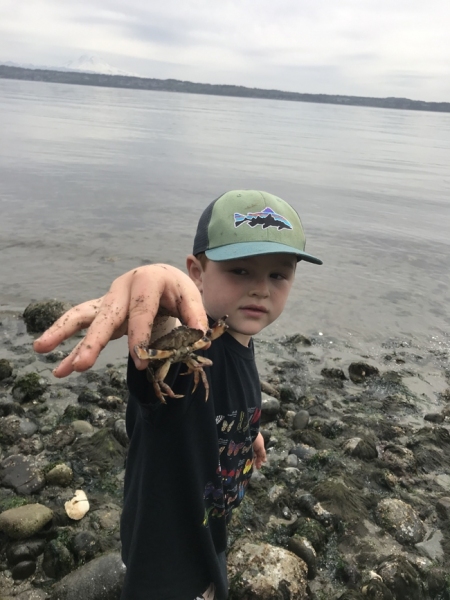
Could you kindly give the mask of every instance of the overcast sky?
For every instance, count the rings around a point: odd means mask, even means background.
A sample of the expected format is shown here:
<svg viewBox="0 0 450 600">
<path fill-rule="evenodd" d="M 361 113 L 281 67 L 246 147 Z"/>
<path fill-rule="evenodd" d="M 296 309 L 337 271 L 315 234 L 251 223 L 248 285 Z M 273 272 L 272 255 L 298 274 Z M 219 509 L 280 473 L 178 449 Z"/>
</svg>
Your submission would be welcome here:
<svg viewBox="0 0 450 600">
<path fill-rule="evenodd" d="M 62 66 L 84 54 L 93 55 L 117 68 L 149 77 L 181 79 L 209 83 L 224 83 L 301 92 L 375 96 L 398 96 L 431 101 L 450 101 L 450 0 L 130 0 L 0 0 L 0 60 L 41 65 Z"/>
</svg>

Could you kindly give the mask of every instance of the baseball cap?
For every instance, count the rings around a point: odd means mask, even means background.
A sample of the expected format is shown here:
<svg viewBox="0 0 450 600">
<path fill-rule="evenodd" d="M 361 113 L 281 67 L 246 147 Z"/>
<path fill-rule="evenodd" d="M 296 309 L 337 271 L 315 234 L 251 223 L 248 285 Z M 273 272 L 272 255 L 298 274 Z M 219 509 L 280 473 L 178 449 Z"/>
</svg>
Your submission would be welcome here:
<svg viewBox="0 0 450 600">
<path fill-rule="evenodd" d="M 322 264 L 321 260 L 305 252 L 306 239 L 300 218 L 296 211 L 284 200 L 267 192 L 252 190 L 233 190 L 222 195 L 207 206 L 200 218 L 194 242 L 193 255 L 205 252 L 207 258 L 213 261 L 221 261 L 269 253 L 285 253 L 296 254 L 298 259 L 317 264 Z"/>
</svg>

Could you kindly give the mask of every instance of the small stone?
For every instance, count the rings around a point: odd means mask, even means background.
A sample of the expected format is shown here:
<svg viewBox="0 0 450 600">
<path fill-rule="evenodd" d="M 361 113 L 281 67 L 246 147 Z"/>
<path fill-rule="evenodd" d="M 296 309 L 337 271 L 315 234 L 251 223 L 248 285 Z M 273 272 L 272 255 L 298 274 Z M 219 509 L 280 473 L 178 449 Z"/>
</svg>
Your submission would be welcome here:
<svg viewBox="0 0 450 600">
<path fill-rule="evenodd" d="M 31 419 L 17 416 L 12 414 L 0 419 L 0 441 L 10 446 L 23 438 L 29 438 L 36 432 L 38 427 Z"/>
<path fill-rule="evenodd" d="M 79 561 L 80 560 L 91 560 L 99 550 L 99 544 L 96 536 L 92 532 L 88 531 L 82 531 L 74 536 L 72 543 L 72 550 Z"/>
<path fill-rule="evenodd" d="M 438 413 L 428 413 L 424 415 L 424 420 L 435 423 L 439 424 L 443 422 L 445 418 L 444 414 Z"/>
<path fill-rule="evenodd" d="M 36 562 L 29 560 L 25 561 L 19 563 L 12 568 L 11 571 L 12 578 L 15 580 L 22 580 L 26 579 L 35 573 L 36 569 Z"/>
<path fill-rule="evenodd" d="M 387 498 L 379 501 L 376 511 L 376 515 L 378 523 L 393 535 L 398 542 L 404 544 L 416 544 L 424 539 L 426 530 L 421 520 L 413 508 L 404 502 L 397 499 Z"/>
<path fill-rule="evenodd" d="M 264 393 L 262 395 L 262 402 L 261 409 L 263 415 L 270 418 L 272 417 L 276 417 L 280 411 L 280 403 L 278 399 L 271 397 Z"/>
<path fill-rule="evenodd" d="M 8 360 L 4 359 L 0 359 L 0 381 L 2 381 L 8 378 L 12 375 L 13 371 L 13 368 L 11 364 Z"/>
<path fill-rule="evenodd" d="M 301 476 L 301 471 L 297 468 L 292 467 L 288 467 L 284 469 L 284 478 L 288 483 L 292 484 L 299 480 Z"/>
<path fill-rule="evenodd" d="M 338 368 L 326 368 L 322 369 L 321 374 L 324 378 L 340 380 L 343 381 L 348 379 L 342 369 Z"/>
<path fill-rule="evenodd" d="M 0 463 L 0 483 L 5 487 L 13 488 L 19 494 L 29 495 L 39 491 L 45 486 L 45 478 L 43 473 L 35 462 L 33 458 L 19 454 L 15 454 L 9 456 Z"/>
<path fill-rule="evenodd" d="M 47 545 L 45 549 L 42 566 L 44 573 L 49 577 L 56 579 L 63 577 L 71 572 L 74 567 L 74 560 L 72 555 L 66 546 L 60 540 L 51 540 Z"/>
<path fill-rule="evenodd" d="M 72 422 L 72 426 L 74 430 L 77 434 L 84 435 L 88 435 L 94 433 L 94 428 L 88 421 L 82 420 L 76 420 Z"/>
<path fill-rule="evenodd" d="M 267 544 L 257 544 L 245 542 L 232 549 L 228 556 L 229 572 L 230 580 L 235 581 L 237 597 L 256 598 L 305 598 L 307 583 L 306 579 L 307 567 L 303 560 L 287 550 Z"/>
<path fill-rule="evenodd" d="M 305 410 L 299 410 L 295 415 L 293 422 L 293 429 L 296 430 L 301 430 L 305 429 L 308 425 L 310 417 L 309 412 Z"/>
<path fill-rule="evenodd" d="M 33 372 L 16 379 L 12 391 L 12 395 L 14 399 L 21 403 L 29 402 L 39 398 L 45 393 L 49 386 L 49 382 L 43 377 L 37 373 Z"/>
<path fill-rule="evenodd" d="M 436 504 L 436 511 L 438 515 L 441 519 L 446 521 L 450 521 L 450 497 L 442 497 L 444 498 L 440 498 Z"/>
<path fill-rule="evenodd" d="M 442 531 L 436 530 L 428 539 L 415 545 L 416 548 L 421 554 L 435 563 L 442 562 L 444 557 L 444 551 L 442 547 L 443 536 Z"/>
<path fill-rule="evenodd" d="M 66 426 L 61 426 L 56 429 L 51 433 L 46 440 L 46 448 L 50 451 L 54 451 L 61 450 L 67 446 L 72 444 L 76 438 L 76 434 L 74 429 L 72 425 Z M 42 427 L 40 432 L 43 433 Z"/>
<path fill-rule="evenodd" d="M 63 487 L 67 487 L 72 482 L 73 476 L 73 472 L 71 468 L 67 465 L 63 464 L 58 464 L 54 468 L 47 472 L 46 477 L 47 484 L 51 485 L 55 485 Z"/>
<path fill-rule="evenodd" d="M 378 454 L 377 449 L 375 443 L 369 440 L 356 437 L 345 441 L 342 445 L 344 452 L 354 457 L 363 459 L 364 460 L 369 460 L 377 458 Z"/>
<path fill-rule="evenodd" d="M 117 441 L 125 448 L 129 446 L 129 440 L 126 429 L 126 423 L 124 419 L 119 419 L 115 421 L 113 429 L 113 434 Z"/>
<path fill-rule="evenodd" d="M 41 504 L 29 504 L 24 506 L 7 510 L 0 514 L 0 530 L 13 539 L 23 539 L 31 536 L 40 531 L 53 518 L 53 511 Z"/>
<path fill-rule="evenodd" d="M 292 454 L 298 457 L 298 459 L 304 460 L 308 460 L 317 454 L 317 450 L 305 444 L 299 444 L 290 450 L 290 454 Z"/>
<path fill-rule="evenodd" d="M 92 560 L 80 568 L 70 573 L 54 585 L 52 592 L 50 596 L 50 600 L 78 600 L 81 598 L 102 600 L 100 599 L 108 599 L 115 600 L 119 598 L 126 569 L 119 554 L 114 553 L 101 556 Z"/>
<path fill-rule="evenodd" d="M 78 398 L 78 402 L 81 403 L 89 403 L 98 404 L 99 402 L 102 398 L 101 394 L 92 390 L 88 388 L 86 388 L 79 394 Z"/>
<path fill-rule="evenodd" d="M 294 454 L 289 454 L 286 460 L 286 466 L 289 467 L 297 468 L 299 463 L 299 461 L 298 457 Z"/>
<path fill-rule="evenodd" d="M 120 407 L 124 404 L 123 400 L 119 397 L 114 395 L 108 395 L 110 396 L 103 397 L 99 400 L 98 404 L 99 406 L 108 410 L 115 410 Z"/>
<path fill-rule="evenodd" d="M 260 380 L 261 390 L 263 392 L 267 394 L 272 397 L 279 398 L 280 395 L 278 389 L 270 383 L 262 380 Z"/>
<path fill-rule="evenodd" d="M 317 554 L 309 540 L 302 536 L 295 535 L 288 540 L 288 550 L 289 550 L 301 558 L 308 566 L 308 579 L 314 579 L 317 574 Z"/>
<path fill-rule="evenodd" d="M 351 363 L 349 367 L 349 374 L 350 378 L 353 383 L 362 383 L 366 378 L 374 376 L 379 374 L 379 370 L 375 367 L 366 363 L 359 362 L 357 363 Z"/>
<path fill-rule="evenodd" d="M 405 558 L 400 556 L 387 561 L 380 567 L 379 572 L 383 582 L 389 589 L 392 593 L 394 598 L 413 600 L 420 600 L 424 598 L 423 589 L 419 574 L 412 564 Z"/>
<path fill-rule="evenodd" d="M 45 539 L 31 539 L 14 541 L 9 543 L 6 550 L 6 555 L 8 562 L 8 564 L 13 566 L 24 561 L 34 560 L 44 552 L 45 544 Z"/>
</svg>

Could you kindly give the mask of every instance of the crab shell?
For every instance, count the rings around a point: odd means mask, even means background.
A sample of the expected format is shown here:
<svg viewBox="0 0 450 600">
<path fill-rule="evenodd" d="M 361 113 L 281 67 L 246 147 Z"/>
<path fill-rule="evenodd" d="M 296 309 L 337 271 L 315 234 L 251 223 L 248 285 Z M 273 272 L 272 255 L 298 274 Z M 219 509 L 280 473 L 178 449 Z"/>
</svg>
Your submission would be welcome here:
<svg viewBox="0 0 450 600">
<path fill-rule="evenodd" d="M 149 377 L 153 384 L 157 396 L 164 404 L 166 395 L 177 399 L 183 396 L 176 395 L 164 381 L 172 363 L 183 362 L 188 366 L 187 374 L 194 373 L 194 392 L 201 377 L 206 391 L 206 400 L 208 399 L 209 387 L 203 367 L 212 366 L 212 361 L 204 357 L 196 356 L 194 352 L 201 349 L 224 333 L 228 327 L 225 321 L 227 316 L 218 320 L 204 335 L 202 330 L 187 327 L 183 325 L 176 328 L 152 343 L 152 348 L 146 348 L 139 346 L 135 346 L 134 350 L 140 360 L 150 360 L 148 371 Z"/>
</svg>

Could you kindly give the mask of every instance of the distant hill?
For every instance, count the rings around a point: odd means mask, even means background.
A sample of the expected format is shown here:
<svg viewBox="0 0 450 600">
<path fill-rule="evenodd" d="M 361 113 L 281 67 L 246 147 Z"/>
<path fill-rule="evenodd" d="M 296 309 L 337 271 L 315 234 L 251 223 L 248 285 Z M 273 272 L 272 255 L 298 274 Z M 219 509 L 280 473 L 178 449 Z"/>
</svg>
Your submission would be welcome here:
<svg viewBox="0 0 450 600">
<path fill-rule="evenodd" d="M 450 112 L 450 102 L 427 102 L 394 97 L 382 98 L 319 94 L 298 93 L 231 85 L 220 85 L 196 83 L 171 79 L 166 80 L 120 75 L 113 75 L 94 73 L 23 68 L 12 66 L 0 65 L 0 78 L 82 85 L 105 87 L 112 87 L 158 91 L 165 91 L 212 95 L 242 97 L 331 104 L 361 106 L 396 109 L 442 112 Z"/>
</svg>

